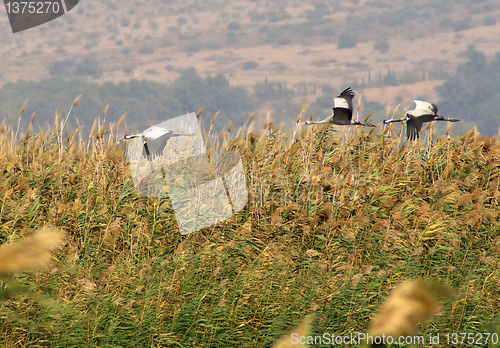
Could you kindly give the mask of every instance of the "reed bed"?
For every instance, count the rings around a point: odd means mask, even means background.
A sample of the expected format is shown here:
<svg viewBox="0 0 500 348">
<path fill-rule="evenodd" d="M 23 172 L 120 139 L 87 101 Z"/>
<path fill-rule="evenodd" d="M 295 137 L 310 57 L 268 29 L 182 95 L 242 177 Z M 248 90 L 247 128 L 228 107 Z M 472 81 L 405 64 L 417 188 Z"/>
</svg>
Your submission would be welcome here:
<svg viewBox="0 0 500 348">
<path fill-rule="evenodd" d="M 433 143 L 401 144 L 397 127 L 367 131 L 354 128 L 346 140 L 342 132 L 334 132 L 328 127 L 300 127 L 307 110 L 304 106 L 292 131 L 288 134 L 268 119 L 263 130 L 257 131 L 252 115 L 243 129 L 214 134 L 213 119 L 206 135 L 213 147 L 237 151 L 243 160 L 249 195 L 248 205 L 233 217 L 217 225 L 181 237 L 169 199 L 141 197 L 135 192 L 128 163 L 118 140 L 123 131 L 123 118 L 117 125 L 97 120 L 88 139 L 77 130 L 68 132 L 58 115 L 52 127 L 34 133 L 32 127 L 20 138 L 18 129 L 4 124 L 0 131 L 0 198 L 0 237 L 6 245 L 25 239 L 33 231 L 46 226 L 65 230 L 65 245 L 54 253 L 51 265 L 34 273 L 20 271 L 4 275 L 1 287 L 0 328 L 2 345 L 51 347 L 90 346 L 108 347 L 131 346 L 186 347 L 269 347 L 310 313 L 315 313 L 310 333 L 343 335 L 367 331 L 370 321 L 395 287 L 406 280 L 428 278 L 455 289 L 457 294 L 442 303 L 441 311 L 428 322 L 420 324 L 416 330 L 424 335 L 466 332 L 486 332 L 497 326 L 500 304 L 500 240 L 499 195 L 500 145 L 497 138 L 480 136 L 474 129 L 462 136 L 437 138 Z M 17 291 L 16 284 L 31 291 Z"/>
</svg>

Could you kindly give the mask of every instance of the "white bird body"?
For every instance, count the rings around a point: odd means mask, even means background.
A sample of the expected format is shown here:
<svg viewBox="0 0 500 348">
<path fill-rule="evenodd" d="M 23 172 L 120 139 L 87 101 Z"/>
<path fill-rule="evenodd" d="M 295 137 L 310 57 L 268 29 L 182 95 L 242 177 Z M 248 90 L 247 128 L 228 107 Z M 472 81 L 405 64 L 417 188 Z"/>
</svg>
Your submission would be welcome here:
<svg viewBox="0 0 500 348">
<path fill-rule="evenodd" d="M 425 101 L 418 100 L 414 100 L 415 105 L 415 109 L 406 112 L 405 118 L 396 120 L 394 119 L 384 120 L 384 124 L 387 124 L 397 122 L 406 122 L 407 134 L 407 140 L 415 140 L 419 138 L 419 134 L 424 122 L 425 123 L 428 122 L 437 121 L 458 122 L 458 119 L 447 119 L 442 116 L 438 115 L 438 109 L 436 105 Z"/>
<path fill-rule="evenodd" d="M 144 142 L 143 150 L 142 152 L 144 157 L 145 157 L 150 161 L 154 155 L 158 156 L 162 154 L 164 150 L 169 139 L 173 137 L 182 136 L 193 136 L 195 133 L 177 133 L 171 130 L 156 126 L 152 126 L 141 133 L 133 135 L 125 135 L 124 139 L 142 138 Z"/>
<path fill-rule="evenodd" d="M 156 126 L 152 126 L 144 131 L 142 134 L 146 137 L 150 139 L 157 139 L 162 137 L 171 132 L 173 132 L 171 130 L 167 130 L 167 129 Z"/>
<path fill-rule="evenodd" d="M 434 104 L 424 101 L 418 100 L 414 100 L 415 105 L 416 105 L 415 109 L 408 112 L 410 114 L 415 117 L 419 117 L 425 115 L 433 115 L 433 116 L 437 115 L 437 106 Z"/>
<path fill-rule="evenodd" d="M 334 108 L 341 108 L 350 110 L 349 109 L 349 105 L 346 99 L 342 97 L 335 97 L 334 100 Z"/>
</svg>

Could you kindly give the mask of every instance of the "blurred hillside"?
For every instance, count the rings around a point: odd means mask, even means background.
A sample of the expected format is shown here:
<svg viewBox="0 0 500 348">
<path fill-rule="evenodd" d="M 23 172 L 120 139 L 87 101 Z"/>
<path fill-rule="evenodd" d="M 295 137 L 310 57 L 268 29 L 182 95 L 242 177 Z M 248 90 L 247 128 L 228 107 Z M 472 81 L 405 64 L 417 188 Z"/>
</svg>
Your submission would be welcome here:
<svg viewBox="0 0 500 348">
<path fill-rule="evenodd" d="M 473 44 L 490 60 L 499 49 L 497 39 L 500 33 L 500 4 L 494 0 L 386 1 L 382 0 L 320 1 L 305 3 L 298 1 L 212 1 L 208 4 L 194 0 L 181 3 L 168 0 L 156 2 L 137 1 L 87 0 L 68 14 L 48 24 L 15 35 L 11 33 L 6 16 L 0 24 L 0 55 L 7 69 L 0 71 L 0 84 L 21 80 L 38 80 L 54 76 L 65 77 L 82 76 L 98 83 L 128 81 L 132 79 L 144 79 L 169 85 L 178 79 L 186 68 L 194 67 L 202 78 L 223 74 L 231 86 L 243 86 L 258 97 L 256 109 L 261 122 L 270 111 L 279 121 L 291 122 L 290 112 L 306 101 L 312 102 L 312 110 L 320 117 L 329 111 L 314 107 L 317 98 L 325 94 L 332 96 L 342 87 L 350 85 L 368 101 L 379 101 L 378 111 L 401 104 L 401 109 L 411 108 L 413 98 L 425 98 L 437 103 L 440 95 L 433 89 L 454 74 L 458 66 L 467 60 L 467 46 Z"/>
</svg>

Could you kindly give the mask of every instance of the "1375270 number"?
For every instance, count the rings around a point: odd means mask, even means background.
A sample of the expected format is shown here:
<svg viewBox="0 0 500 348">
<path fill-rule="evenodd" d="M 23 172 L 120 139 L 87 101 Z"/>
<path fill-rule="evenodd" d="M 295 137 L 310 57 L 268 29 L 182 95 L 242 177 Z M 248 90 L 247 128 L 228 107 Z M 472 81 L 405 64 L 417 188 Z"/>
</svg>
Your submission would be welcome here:
<svg viewBox="0 0 500 348">
<path fill-rule="evenodd" d="M 444 335 L 446 338 L 447 344 L 451 344 L 456 345 L 460 344 L 477 345 L 482 345 L 490 343 L 498 344 L 499 340 L 499 337 L 497 333 L 448 333 Z"/>
<path fill-rule="evenodd" d="M 18 1 L 6 2 L 7 14 L 23 14 L 27 13 L 32 14 L 46 14 L 51 13 L 56 14 L 60 12 L 61 8 L 59 2 L 55 1 L 46 1 L 44 2 L 40 1 L 36 2 Z"/>
</svg>

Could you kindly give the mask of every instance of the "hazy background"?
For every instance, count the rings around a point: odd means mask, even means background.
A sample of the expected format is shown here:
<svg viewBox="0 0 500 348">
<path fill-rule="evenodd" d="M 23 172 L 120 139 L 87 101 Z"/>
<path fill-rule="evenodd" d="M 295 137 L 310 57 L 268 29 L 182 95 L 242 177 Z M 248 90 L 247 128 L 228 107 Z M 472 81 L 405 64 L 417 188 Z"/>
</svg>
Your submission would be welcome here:
<svg viewBox="0 0 500 348">
<path fill-rule="evenodd" d="M 107 120 L 115 122 L 126 112 L 129 128 L 140 129 L 168 118 L 205 107 L 203 118 L 208 121 L 220 109 L 216 127 L 241 126 L 254 111 L 260 123 L 270 114 L 276 123 L 293 124 L 304 102 L 310 102 L 309 110 L 317 120 L 331 114 L 332 98 L 347 86 L 352 86 L 363 102 L 361 117 L 375 110 L 374 122 L 379 122 L 400 103 L 396 116 L 413 107 L 412 99 L 424 99 L 438 104 L 440 112 L 446 116 L 459 118 L 463 121 L 455 125 L 455 131 L 463 132 L 476 125 L 482 135 L 497 134 L 499 126 L 500 94 L 500 5 L 497 0 L 340 0 L 303 2 L 298 0 L 264 1 L 198 1 L 83 0 L 71 12 L 45 25 L 13 34 L 3 5 L 0 16 L 0 56 L 4 67 L 0 71 L 0 118 L 16 124 L 23 101 L 29 99 L 22 125 L 26 125 L 32 113 L 36 111 L 36 121 L 42 125 L 53 122 L 56 110 L 65 115 L 75 97 L 82 93 L 82 99 L 69 120 L 76 127 L 76 119 L 88 131 L 96 117 L 104 117 L 104 107 L 109 106 Z"/>
</svg>

